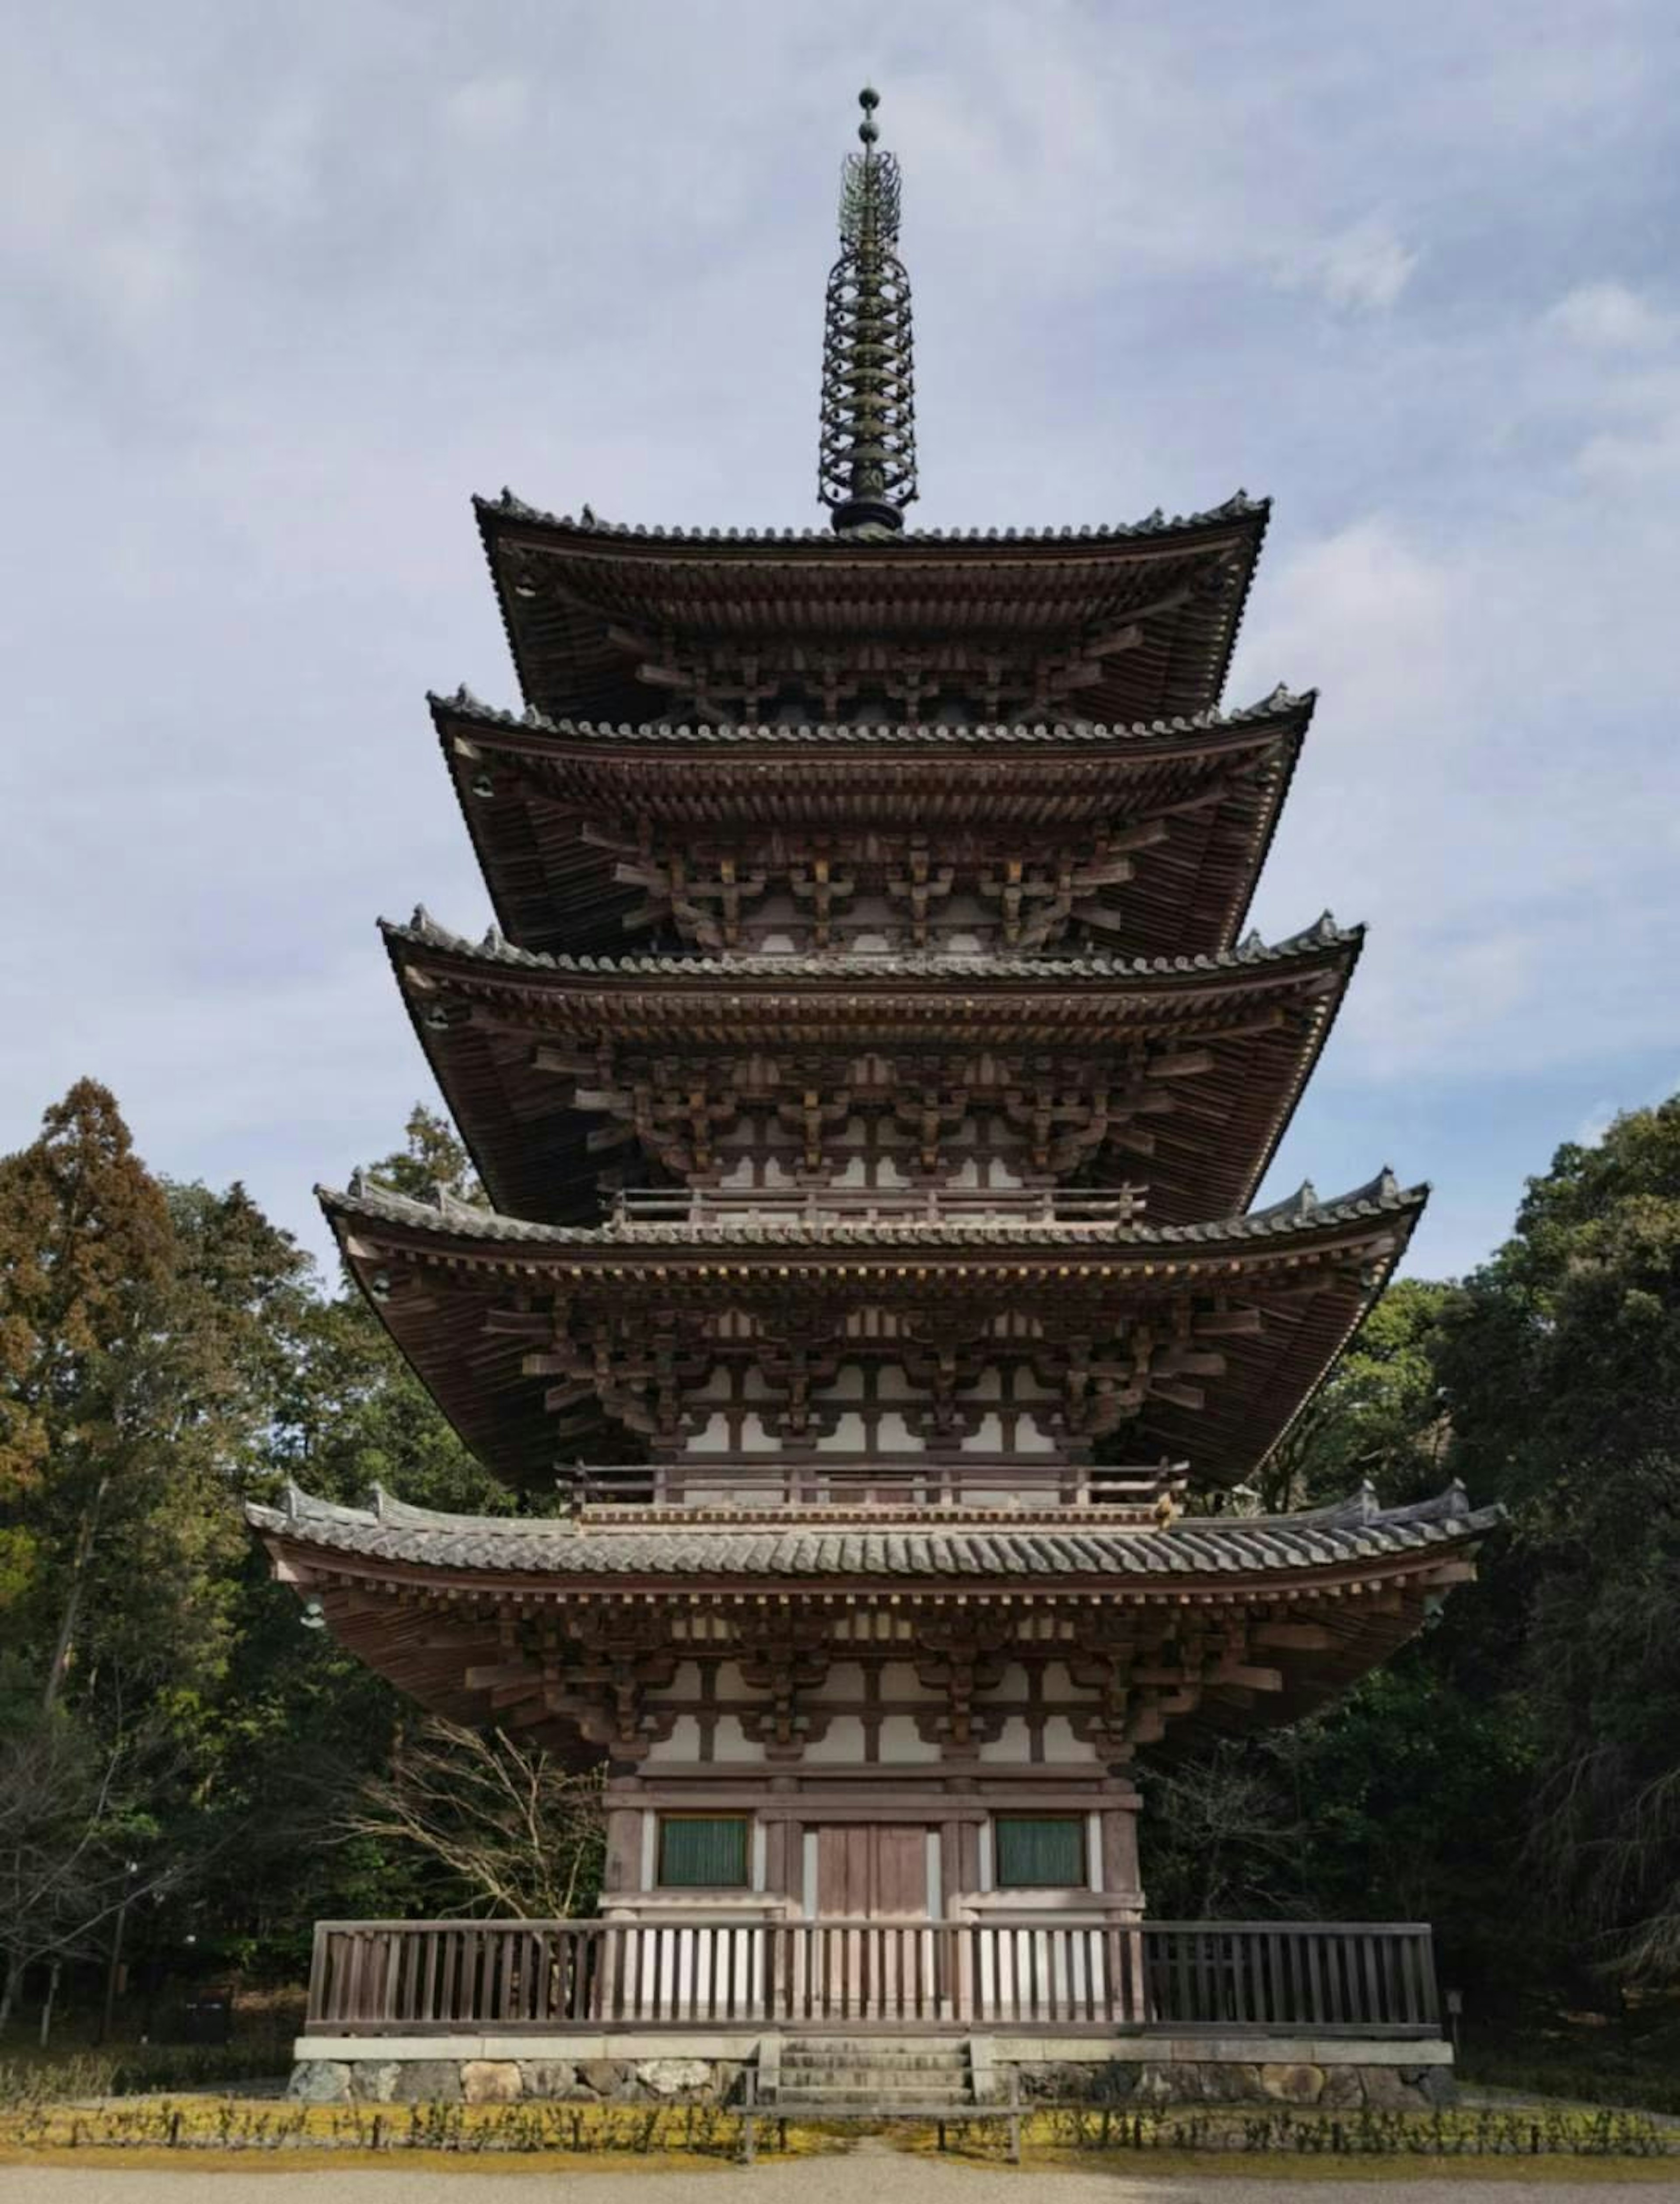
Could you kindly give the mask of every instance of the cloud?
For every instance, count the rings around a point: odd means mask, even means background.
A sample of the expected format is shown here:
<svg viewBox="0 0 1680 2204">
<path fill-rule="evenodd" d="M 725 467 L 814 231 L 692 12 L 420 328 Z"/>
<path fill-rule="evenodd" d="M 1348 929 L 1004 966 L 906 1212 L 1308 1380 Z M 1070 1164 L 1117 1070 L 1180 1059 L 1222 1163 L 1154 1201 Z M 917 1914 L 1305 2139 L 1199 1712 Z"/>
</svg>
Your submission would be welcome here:
<svg viewBox="0 0 1680 2204">
<path fill-rule="evenodd" d="M 1315 286 L 1333 307 L 1351 312 L 1386 312 L 1395 305 L 1419 264 L 1421 254 L 1383 221 L 1372 217 L 1356 224 L 1297 256 L 1285 280 Z"/>
<path fill-rule="evenodd" d="M 1599 281 L 1574 287 L 1551 309 L 1547 318 L 1552 326 L 1573 342 L 1594 350 L 1613 353 L 1647 351 L 1672 341 L 1675 329 L 1674 317 L 1638 293 L 1617 281 Z"/>
<path fill-rule="evenodd" d="M 531 106 L 531 86 L 523 75 L 504 74 L 475 77 L 450 92 L 443 105 L 448 127 L 460 138 L 476 144 L 490 145 L 516 137 L 524 127 Z"/>
</svg>

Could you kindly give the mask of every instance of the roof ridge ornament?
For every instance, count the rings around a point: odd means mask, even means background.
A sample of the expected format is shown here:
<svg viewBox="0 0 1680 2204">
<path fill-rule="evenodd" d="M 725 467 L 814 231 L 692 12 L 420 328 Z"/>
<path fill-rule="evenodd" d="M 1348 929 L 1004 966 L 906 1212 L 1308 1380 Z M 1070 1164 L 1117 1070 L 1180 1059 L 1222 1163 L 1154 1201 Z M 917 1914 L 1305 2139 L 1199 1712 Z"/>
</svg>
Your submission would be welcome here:
<svg viewBox="0 0 1680 2204">
<path fill-rule="evenodd" d="M 879 94 L 867 86 L 858 96 L 864 116 L 858 127 L 864 151 L 848 155 L 843 163 L 839 215 L 840 252 L 827 281 L 819 451 L 819 497 L 830 507 L 836 531 L 901 530 L 904 508 L 917 496 L 915 452 L 910 284 L 896 253 L 901 198 L 899 167 L 893 153 L 877 151 Z"/>
</svg>

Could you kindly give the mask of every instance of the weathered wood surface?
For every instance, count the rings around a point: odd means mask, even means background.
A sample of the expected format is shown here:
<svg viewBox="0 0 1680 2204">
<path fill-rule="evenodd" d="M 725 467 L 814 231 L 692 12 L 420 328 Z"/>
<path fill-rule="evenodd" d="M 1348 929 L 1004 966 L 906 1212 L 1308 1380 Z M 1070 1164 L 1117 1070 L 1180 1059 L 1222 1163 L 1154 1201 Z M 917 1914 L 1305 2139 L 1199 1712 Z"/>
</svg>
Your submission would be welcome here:
<svg viewBox="0 0 1680 2204">
<path fill-rule="evenodd" d="M 419 2035 L 470 2029 L 517 2033 L 741 2024 L 988 2028 L 1428 2036 L 1439 2034 L 1439 2010 L 1429 1928 L 1419 1923 L 1229 1923 L 1069 1924 L 1025 1916 L 972 1923 L 837 1919 L 790 1923 L 335 1922 L 318 1923 L 306 2028 L 318 2033 Z"/>
</svg>

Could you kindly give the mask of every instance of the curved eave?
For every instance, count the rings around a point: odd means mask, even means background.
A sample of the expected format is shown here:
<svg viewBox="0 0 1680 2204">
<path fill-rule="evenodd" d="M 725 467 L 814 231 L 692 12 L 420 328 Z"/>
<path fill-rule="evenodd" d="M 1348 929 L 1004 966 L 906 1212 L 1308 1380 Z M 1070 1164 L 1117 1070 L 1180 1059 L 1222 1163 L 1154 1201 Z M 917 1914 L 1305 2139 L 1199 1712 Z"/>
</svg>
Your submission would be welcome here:
<svg viewBox="0 0 1680 2204">
<path fill-rule="evenodd" d="M 1391 1274 L 1427 1199 L 1427 1188 L 1402 1190 L 1387 1177 L 1336 1204 L 1299 1201 L 1214 1225 L 1126 1228 L 1089 1234 L 1023 1223 L 980 1231 L 956 1225 L 726 1229 L 665 1225 L 624 1232 L 525 1223 L 449 1202 L 442 1212 L 382 1191 L 320 1194 L 348 1265 L 400 1348 L 468 1446 L 508 1484 L 545 1486 L 561 1456 L 605 1460 L 637 1453 L 600 1412 L 587 1407 L 562 1448 L 543 1404 L 546 1380 L 523 1373 L 536 1317 L 559 1300 L 578 1309 L 662 1299 L 687 1308 L 760 1302 L 779 1307 L 805 1294 L 823 1305 L 964 1293 L 994 1309 L 1069 1297 L 1123 1318 L 1219 1295 L 1264 1308 L 1262 1330 L 1220 1341 L 1227 1362 L 1198 1410 L 1152 1399 L 1126 1431 L 1142 1454 L 1187 1458 L 1196 1482 L 1229 1484 L 1252 1472 L 1292 1422 Z"/>
<path fill-rule="evenodd" d="M 1100 712 L 1127 719 L 1212 708 L 1223 687 L 1269 516 L 1269 502 L 1239 496 L 1210 512 L 1109 530 L 954 534 L 912 530 L 893 535 L 638 530 L 544 514 L 508 495 L 473 502 L 521 690 L 529 702 L 558 714 L 641 718 L 658 710 L 661 693 L 637 678 L 639 651 L 613 632 L 644 611 L 655 635 L 703 637 L 709 616 L 693 612 L 721 578 L 734 607 L 750 597 L 769 625 L 751 635 L 807 632 L 783 617 L 794 598 L 815 599 L 830 610 L 814 631 L 833 637 L 832 608 L 867 577 L 871 635 L 895 631 L 891 607 L 895 590 L 912 605 L 905 640 L 943 633 L 946 622 L 927 613 L 928 591 L 986 591 L 988 605 L 1057 582 L 1064 609 L 1045 631 L 1070 643 L 1129 608 L 1113 595 L 1119 581 L 1156 568 L 1178 589 L 1230 562 L 1220 584 L 1149 620 L 1150 633 L 1131 663 L 1092 688 Z M 557 589 L 541 604 L 511 572 L 513 560 L 533 558 L 554 568 Z M 722 625 L 736 637 L 748 631 L 732 616 Z"/>
<path fill-rule="evenodd" d="M 430 700 L 440 744 L 498 921 L 508 938 L 533 950 L 612 951 L 626 943 L 626 924 L 644 896 L 614 880 L 612 838 L 632 840 L 644 820 L 668 832 L 721 839 L 837 827 L 1023 834 L 1029 845 L 1163 821 L 1164 841 L 1138 853 L 1139 887 L 1123 898 L 1130 948 L 1139 953 L 1199 952 L 1231 946 L 1245 916 L 1297 761 L 1316 699 L 1283 692 L 1244 711 L 1128 726 L 734 729 L 592 726 L 499 714 L 462 697 Z M 1202 786 L 1232 772 L 1238 777 L 1220 802 L 1185 809 Z"/>
<path fill-rule="evenodd" d="M 1118 1136 L 1105 1152 L 1101 1175 L 1148 1183 L 1153 1222 L 1190 1223 L 1243 1211 L 1267 1170 L 1324 1045 L 1361 950 L 1362 933 L 1323 927 L 1275 948 L 1214 957 L 1139 962 L 1089 959 L 914 960 L 899 975 L 891 958 L 744 959 L 727 965 L 651 957 L 604 968 L 502 949 L 472 948 L 433 929 L 385 926 L 383 933 L 417 1037 L 497 1209 L 549 1223 L 591 1222 L 597 1205 L 603 1112 L 574 1105 L 575 1085 L 536 1063 L 541 1046 L 591 1055 L 603 1046 L 709 1062 L 780 1045 L 828 1054 L 1010 1046 L 1115 1058 L 1142 1043 L 1213 1049 L 1214 1064 L 1187 1082 L 1189 1108 L 1147 1120 L 1154 1146 L 1147 1158 Z M 1269 1019 L 1261 1030 L 1221 1032 Z"/>
<path fill-rule="evenodd" d="M 1248 1656 L 1271 1667 L 1273 1686 L 1262 1693 L 1214 1681 L 1193 1721 L 1198 1726 L 1241 1729 L 1297 1715 L 1332 1697 L 1414 1633 L 1444 1591 L 1472 1573 L 1477 1548 L 1503 1518 L 1500 1509 L 1470 1510 L 1457 1488 L 1421 1507 L 1386 1511 L 1356 1504 L 1311 1517 L 1228 1521 L 1188 1519 L 1166 1531 L 1130 1532 L 1089 1523 L 1006 1522 L 969 1530 L 806 1520 L 766 1533 L 724 1526 L 587 1532 L 567 1522 L 457 1518 L 407 1508 L 380 1495 L 371 1508 L 342 1508 L 288 1489 L 281 1507 L 248 1505 L 246 1514 L 283 1580 L 319 1602 L 326 1620 L 353 1652 L 432 1709 L 463 1721 L 490 1721 L 512 1694 L 502 1619 L 543 1611 L 561 1628 L 580 1606 L 713 1608 L 726 1616 L 745 1597 L 795 1597 L 816 1614 L 889 1601 L 896 1612 L 935 1611 L 949 1602 L 1030 1616 L 1036 1631 L 1048 1614 L 1132 1611 L 1147 1627 L 1149 1611 L 1244 1612 L 1289 1620 Z M 429 1616 L 423 1633 L 412 1627 L 417 1603 Z"/>
</svg>

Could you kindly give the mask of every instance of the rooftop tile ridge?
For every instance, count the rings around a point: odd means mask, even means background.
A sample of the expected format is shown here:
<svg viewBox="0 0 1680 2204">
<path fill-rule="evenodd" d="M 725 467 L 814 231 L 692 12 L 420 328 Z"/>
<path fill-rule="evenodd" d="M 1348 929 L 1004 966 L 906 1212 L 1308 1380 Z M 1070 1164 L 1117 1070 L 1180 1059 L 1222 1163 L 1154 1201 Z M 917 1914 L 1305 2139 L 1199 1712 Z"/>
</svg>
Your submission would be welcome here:
<svg viewBox="0 0 1680 2204">
<path fill-rule="evenodd" d="M 496 707 L 478 696 L 464 682 L 451 694 L 427 690 L 425 701 L 436 721 L 452 716 L 519 732 L 644 741 L 679 738 L 712 744 L 831 741 L 869 744 L 911 740 L 982 738 L 1028 744 L 1072 739 L 1136 741 L 1223 732 L 1303 713 L 1310 716 L 1320 694 L 1315 687 L 1297 691 L 1280 683 L 1268 695 L 1244 706 L 1120 723 L 1083 720 L 940 722 L 898 720 L 805 721 L 787 725 L 763 721 L 608 720 L 552 717 L 530 703 L 519 709 Z"/>
<path fill-rule="evenodd" d="M 1365 938 L 1363 924 L 1343 927 L 1327 909 L 1309 927 L 1269 944 L 1253 930 L 1233 949 L 1125 958 L 1095 953 L 1072 956 L 1019 955 L 993 951 L 836 952 L 819 956 L 776 952 L 746 952 L 727 957 L 675 952 L 614 957 L 527 950 L 508 940 L 496 924 L 477 942 L 441 925 L 422 903 L 406 923 L 381 917 L 377 923 L 385 940 L 408 940 L 461 956 L 537 970 L 614 977 L 804 980 L 846 979 L 865 986 L 870 979 L 912 977 L 1054 981 L 1082 976 L 1119 981 L 1234 972 L 1258 964 L 1282 963 L 1324 948 L 1359 947 Z"/>
<path fill-rule="evenodd" d="M 1288 1200 L 1244 1215 L 1196 1223 L 1153 1225 L 1136 1220 L 1072 1227 L 1050 1220 L 874 1221 L 855 1224 L 797 1218 L 709 1218 L 703 1222 L 607 1223 L 593 1226 L 560 1225 L 529 1221 L 458 1199 L 439 1185 L 431 1201 L 399 1194 L 358 1170 L 342 1191 L 318 1184 L 314 1192 L 327 1216 L 359 1215 L 430 1231 L 456 1226 L 481 1241 L 632 1250 L 638 1247 L 794 1247 L 867 1248 L 931 1246 L 988 1247 L 1050 1245 L 1093 1250 L 1202 1246 L 1279 1236 L 1296 1228 L 1330 1227 L 1380 1216 L 1420 1214 L 1430 1191 L 1427 1182 L 1403 1188 L 1387 1168 L 1363 1187 L 1331 1200 L 1321 1202 L 1309 1184 Z"/>
<path fill-rule="evenodd" d="M 834 530 L 816 528 L 646 525 L 606 520 L 585 503 L 576 514 L 560 514 L 527 502 L 505 486 L 496 498 L 476 494 L 472 501 L 482 527 L 503 520 L 541 525 L 582 536 L 684 544 L 820 544 L 830 549 L 855 549 L 860 536 L 898 545 L 941 543 L 1103 542 L 1163 535 L 1270 512 L 1270 497 L 1252 498 L 1241 488 L 1220 505 L 1168 518 L 1160 507 L 1132 523 L 1033 527 Z"/>
<path fill-rule="evenodd" d="M 1052 1510 L 907 1520 L 837 1509 L 830 1518 L 814 1510 L 779 1525 L 732 1520 L 712 1511 L 697 1510 L 690 1521 L 671 1509 L 638 1522 L 628 1508 L 613 1520 L 580 1520 L 578 1517 L 459 1514 L 405 1503 L 377 1486 L 360 1507 L 312 1495 L 288 1481 L 276 1503 L 247 1501 L 243 1512 L 252 1526 L 282 1535 L 347 1532 L 373 1537 L 406 1531 L 576 1547 L 592 1540 L 650 1542 L 767 1538 L 915 1539 L 934 1547 L 965 1545 L 988 1538 L 1042 1542 L 1060 1538 L 1146 1560 L 1153 1555 L 1179 1571 L 1194 1567 L 1198 1556 L 1233 1548 L 1246 1565 L 1263 1567 L 1279 1546 L 1312 1541 L 1329 1560 L 1347 1550 L 1398 1552 L 1428 1544 L 1453 1544 L 1485 1537 L 1509 1520 L 1502 1503 L 1471 1508 L 1459 1483 L 1427 1501 L 1390 1508 L 1371 1508 L 1364 1492 L 1320 1509 L 1255 1516 L 1184 1515 L 1165 1526 L 1138 1520 L 1095 1521 L 1089 1510 L 1063 1523 Z"/>
</svg>

